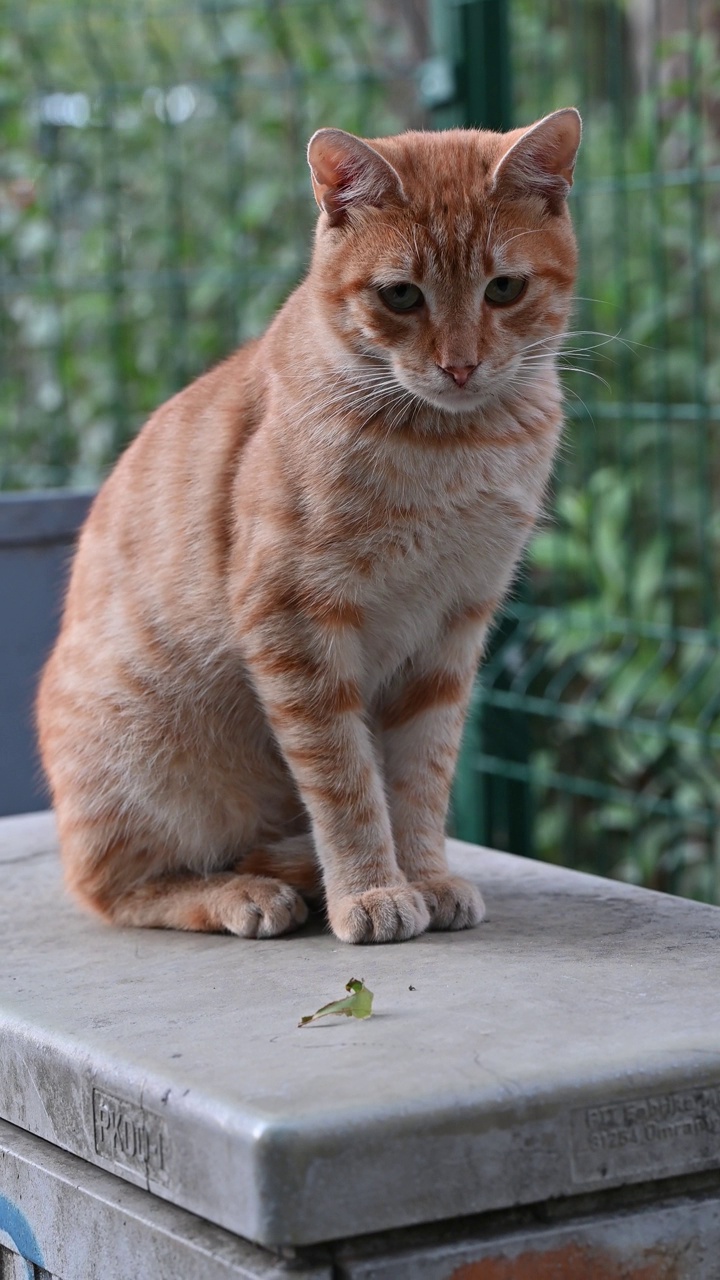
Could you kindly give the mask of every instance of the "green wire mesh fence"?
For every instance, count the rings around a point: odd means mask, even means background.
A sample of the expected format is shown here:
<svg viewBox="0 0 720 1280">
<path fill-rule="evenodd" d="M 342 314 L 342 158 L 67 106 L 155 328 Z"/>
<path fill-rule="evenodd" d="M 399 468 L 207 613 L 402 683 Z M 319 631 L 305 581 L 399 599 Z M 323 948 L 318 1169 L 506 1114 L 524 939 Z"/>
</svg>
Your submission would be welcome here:
<svg viewBox="0 0 720 1280">
<path fill-rule="evenodd" d="M 459 826 L 503 847 L 715 901 L 720 896 L 720 605 L 717 592 L 720 555 L 720 319 L 718 215 L 720 211 L 720 18 L 716 7 L 689 0 L 645 0 L 624 4 L 601 0 L 515 0 L 506 7 L 515 123 L 576 102 L 585 117 L 585 137 L 571 204 L 580 239 L 582 268 L 574 324 L 562 363 L 566 366 L 568 430 L 547 524 L 538 536 L 477 691 L 458 794 Z"/>
<path fill-rule="evenodd" d="M 422 85 L 435 124 L 515 125 L 572 102 L 584 113 L 586 135 L 571 204 L 581 243 L 582 277 L 566 355 L 568 434 L 548 510 L 478 684 L 455 796 L 455 828 L 463 836 L 665 889 L 720 901 L 720 607 L 718 603 L 720 440 L 720 237 L 720 22 L 715 5 L 696 0 L 437 0 L 427 11 L 421 0 L 364 4 L 357 0 L 73 0 L 6 1 L 0 54 L 0 488 L 94 484 L 154 405 L 264 324 L 304 269 L 314 215 L 303 152 L 308 135 L 319 125 L 336 124 L 367 136 L 432 122 L 420 101 Z"/>
<path fill-rule="evenodd" d="M 0 488 L 94 483 L 157 403 L 262 327 L 305 269 L 315 213 L 304 152 L 311 132 L 332 123 L 359 133 L 382 134 L 423 122 L 414 77 L 424 28 L 388 19 L 351 0 L 74 0 L 7 4 L 8 21 L 0 41 L 0 428 Z"/>
</svg>

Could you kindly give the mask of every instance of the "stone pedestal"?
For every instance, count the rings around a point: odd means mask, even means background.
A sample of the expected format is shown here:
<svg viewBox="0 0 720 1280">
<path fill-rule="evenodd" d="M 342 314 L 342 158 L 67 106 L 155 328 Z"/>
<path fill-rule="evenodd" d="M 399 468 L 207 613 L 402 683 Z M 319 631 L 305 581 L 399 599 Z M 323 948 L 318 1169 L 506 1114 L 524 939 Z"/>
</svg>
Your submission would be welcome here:
<svg viewBox="0 0 720 1280">
<path fill-rule="evenodd" d="M 523 1280 L 530 1277 L 718 1279 L 720 1266 L 720 910 L 452 842 L 453 869 L 478 881 L 488 902 L 488 921 L 472 932 L 426 935 L 409 943 L 359 949 L 339 944 L 318 922 L 287 938 L 258 942 L 229 937 L 112 929 L 83 914 L 63 895 L 52 817 L 43 814 L 0 821 L 0 1180 L 0 1241 L 13 1264 L 67 1280 L 134 1280 L 135 1276 L 271 1277 L 290 1267 L 309 1277 Z M 327 1019 L 300 1029 L 299 1017 L 342 995 L 350 977 L 361 977 L 375 994 L 373 1017 L 366 1021 Z"/>
</svg>

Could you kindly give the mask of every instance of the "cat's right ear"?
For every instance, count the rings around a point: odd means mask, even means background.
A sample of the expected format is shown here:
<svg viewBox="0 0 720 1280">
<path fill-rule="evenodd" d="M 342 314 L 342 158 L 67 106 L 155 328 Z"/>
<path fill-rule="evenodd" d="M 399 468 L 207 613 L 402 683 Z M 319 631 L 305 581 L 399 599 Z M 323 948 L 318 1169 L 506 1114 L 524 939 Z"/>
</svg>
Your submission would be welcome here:
<svg viewBox="0 0 720 1280">
<path fill-rule="evenodd" d="M 331 225 L 340 225 L 351 208 L 366 205 L 378 206 L 404 199 L 402 183 L 395 169 L 373 148 L 362 140 L 342 130 L 334 128 L 322 128 L 313 135 L 308 146 L 308 158 L 314 195 L 319 208 L 326 213 Z"/>
</svg>

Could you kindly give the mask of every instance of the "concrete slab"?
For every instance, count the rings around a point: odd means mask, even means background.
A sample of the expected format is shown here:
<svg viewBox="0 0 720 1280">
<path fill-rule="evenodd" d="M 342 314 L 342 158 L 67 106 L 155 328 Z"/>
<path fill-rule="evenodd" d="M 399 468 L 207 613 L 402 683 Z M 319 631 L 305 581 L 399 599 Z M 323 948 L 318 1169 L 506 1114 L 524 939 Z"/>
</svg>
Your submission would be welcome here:
<svg viewBox="0 0 720 1280">
<path fill-rule="evenodd" d="M 137 1280 L 143 1277 L 171 1280 L 331 1280 L 331 1266 L 292 1259 L 290 1272 L 282 1259 L 153 1196 L 0 1120 L 0 1191 L 8 1192 L 4 1204 L 0 1201 L 0 1275 L 3 1280 L 40 1280 L 44 1275 L 69 1280 Z M 34 1260 L 30 1267 L 19 1255 L 18 1249 Z M 8 1231 L 14 1224 L 23 1224 L 24 1230 Z"/>
<path fill-rule="evenodd" d="M 345 947 L 316 927 L 286 939 L 254 942 L 225 937 L 110 929 L 82 915 L 62 895 L 52 818 L 37 815 L 0 822 L 0 1116 L 221 1226 L 269 1246 L 306 1244 L 720 1167 L 720 910 L 450 842 L 454 869 L 478 879 L 488 902 L 488 921 L 474 932 L 425 936 L 408 944 L 362 949 Z M 365 1022 L 327 1020 L 299 1030 L 298 1018 L 339 995 L 350 976 L 362 977 L 375 993 L 375 1014 Z"/>
</svg>

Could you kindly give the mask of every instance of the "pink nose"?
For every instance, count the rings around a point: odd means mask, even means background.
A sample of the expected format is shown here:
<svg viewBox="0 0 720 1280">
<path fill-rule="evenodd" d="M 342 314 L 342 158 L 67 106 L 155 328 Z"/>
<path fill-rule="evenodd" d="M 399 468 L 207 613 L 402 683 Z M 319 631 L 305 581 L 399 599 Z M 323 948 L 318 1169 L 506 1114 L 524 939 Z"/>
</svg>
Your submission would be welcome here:
<svg viewBox="0 0 720 1280">
<path fill-rule="evenodd" d="M 467 382 L 474 371 L 478 367 L 476 363 L 475 365 L 455 366 L 438 366 L 449 376 L 450 376 L 459 387 L 464 387 Z"/>
</svg>

